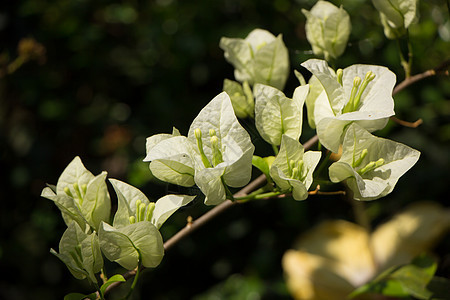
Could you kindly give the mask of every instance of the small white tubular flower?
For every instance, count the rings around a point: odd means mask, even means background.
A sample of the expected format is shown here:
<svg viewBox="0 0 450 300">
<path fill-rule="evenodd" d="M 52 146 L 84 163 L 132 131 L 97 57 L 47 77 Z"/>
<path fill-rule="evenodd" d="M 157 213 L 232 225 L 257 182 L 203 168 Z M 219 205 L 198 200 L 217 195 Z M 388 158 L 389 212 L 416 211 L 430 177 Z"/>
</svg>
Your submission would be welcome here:
<svg viewBox="0 0 450 300">
<path fill-rule="evenodd" d="M 318 56 L 323 56 L 327 61 L 331 58 L 335 59 L 343 53 L 346 47 L 351 30 L 351 24 L 349 15 L 342 7 L 338 8 L 329 2 L 325 1 L 318 1 L 312 8 L 310 11 L 303 9 L 301 10 L 307 19 L 305 27 L 307 38 L 312 47 L 314 54 Z"/>
<path fill-rule="evenodd" d="M 281 34 L 276 37 L 271 33 L 265 30 L 259 29 L 254 29 L 245 39 L 235 38 L 230 38 L 222 37 L 220 41 L 220 47 L 225 51 L 224 55 L 227 61 L 231 63 L 235 69 L 235 78 L 242 83 L 246 81 L 251 85 L 258 83 L 266 84 L 282 90 L 288 77 L 289 69 L 289 58 L 288 51 L 282 39 Z"/>
<path fill-rule="evenodd" d="M 403 144 L 374 136 L 357 124 L 353 123 L 346 129 L 343 146 L 343 152 L 341 158 L 330 166 L 329 171 L 329 175 L 332 182 L 339 182 L 344 181 L 353 193 L 353 198 L 357 200 L 373 200 L 383 197 L 392 192 L 399 178 L 411 168 L 419 160 L 420 152 Z"/>
<path fill-rule="evenodd" d="M 342 70 L 337 70 L 335 75 L 329 69 L 328 64 L 323 60 L 311 59 L 301 64 L 306 68 L 321 82 L 324 90 L 316 99 L 314 107 L 314 119 L 319 139 L 324 146 L 333 152 L 337 152 L 342 141 L 344 128 L 350 123 L 355 122 L 370 132 L 381 129 L 385 126 L 390 116 L 394 115 L 394 102 L 392 97 L 392 93 L 396 80 L 395 74 L 385 67 L 370 65 L 353 65 Z"/>
<path fill-rule="evenodd" d="M 124 182 L 114 179 L 109 179 L 117 195 L 118 201 L 118 208 L 114 218 L 113 225 L 114 227 L 119 228 L 133 224 L 138 222 L 147 221 L 151 222 L 158 230 L 162 225 L 176 210 L 192 201 L 196 196 L 176 195 L 167 195 L 154 202 L 150 202 L 146 196 L 139 189 Z"/>
</svg>

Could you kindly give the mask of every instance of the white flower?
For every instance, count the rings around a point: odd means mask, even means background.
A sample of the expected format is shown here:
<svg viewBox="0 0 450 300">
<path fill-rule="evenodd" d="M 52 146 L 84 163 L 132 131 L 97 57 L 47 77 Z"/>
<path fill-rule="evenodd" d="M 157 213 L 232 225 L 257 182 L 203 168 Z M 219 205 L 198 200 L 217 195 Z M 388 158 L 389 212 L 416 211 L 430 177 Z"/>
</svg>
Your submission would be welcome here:
<svg viewBox="0 0 450 300">
<path fill-rule="evenodd" d="M 385 126 L 390 116 L 394 115 L 394 102 L 392 97 L 392 93 L 396 80 L 395 74 L 385 67 L 370 65 L 353 65 L 343 70 L 339 69 L 333 74 L 324 60 L 311 59 L 301 64 L 306 68 L 321 82 L 324 90 L 316 99 L 314 107 L 314 118 L 318 136 L 320 141 L 325 147 L 334 152 L 337 152 L 343 139 L 343 133 L 346 126 L 354 121 L 370 132 L 381 129 Z"/>
<path fill-rule="evenodd" d="M 337 182 L 344 181 L 353 193 L 353 198 L 357 200 L 374 200 L 385 196 L 393 190 L 399 178 L 411 168 L 419 160 L 420 152 L 405 145 L 387 139 L 376 137 L 371 134 L 357 124 L 351 124 L 347 129 L 345 134 L 343 146 L 343 152 L 341 158 L 330 166 L 329 171 L 330 178 L 332 182 Z"/>
<path fill-rule="evenodd" d="M 147 155 L 144 161 L 151 161 L 150 168 L 154 176 L 164 181 L 185 186 L 190 186 L 197 184 L 206 197 L 205 204 L 216 205 L 226 200 L 226 189 L 224 184 L 233 187 L 242 187 L 250 181 L 252 164 L 251 164 L 254 147 L 247 132 L 239 123 L 234 113 L 230 98 L 224 91 L 217 96 L 206 106 L 202 110 L 192 123 L 187 137 L 176 135 L 156 135 L 147 139 Z"/>
<path fill-rule="evenodd" d="M 292 190 L 292 195 L 295 200 L 305 200 L 308 196 L 308 190 L 313 181 L 313 173 L 320 159 L 321 155 L 321 151 L 309 151 L 304 154 L 304 149 L 298 140 L 293 139 L 286 135 L 283 135 L 280 150 L 272 164 L 270 171 L 270 175 L 280 189 L 286 191 Z"/>
</svg>

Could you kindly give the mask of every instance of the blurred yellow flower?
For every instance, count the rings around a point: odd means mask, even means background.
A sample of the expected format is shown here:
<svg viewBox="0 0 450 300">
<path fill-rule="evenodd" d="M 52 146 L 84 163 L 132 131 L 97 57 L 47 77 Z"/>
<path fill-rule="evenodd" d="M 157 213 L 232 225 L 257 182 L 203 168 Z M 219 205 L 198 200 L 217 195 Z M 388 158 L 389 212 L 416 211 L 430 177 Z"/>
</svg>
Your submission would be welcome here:
<svg viewBox="0 0 450 300">
<path fill-rule="evenodd" d="M 287 285 L 294 299 L 315 300 L 323 300 L 344 299 L 356 288 L 364 284 L 386 269 L 394 265 L 409 263 L 414 257 L 425 251 L 429 251 L 435 243 L 450 227 L 450 210 L 432 202 L 419 202 L 411 205 L 387 222 L 379 226 L 373 233 L 369 234 L 362 226 L 342 220 L 324 222 L 304 235 L 295 246 L 295 250 L 288 250 L 284 255 L 282 264 L 286 275 Z"/>
</svg>

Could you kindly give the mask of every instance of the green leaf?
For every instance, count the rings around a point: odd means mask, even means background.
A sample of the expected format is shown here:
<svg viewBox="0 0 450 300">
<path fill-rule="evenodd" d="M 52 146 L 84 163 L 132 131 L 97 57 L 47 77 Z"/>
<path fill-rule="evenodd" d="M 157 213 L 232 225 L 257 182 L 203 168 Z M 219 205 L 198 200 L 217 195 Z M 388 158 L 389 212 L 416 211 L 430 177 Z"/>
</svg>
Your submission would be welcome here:
<svg viewBox="0 0 450 300">
<path fill-rule="evenodd" d="M 118 263 L 126 269 L 131 270 L 137 267 L 141 257 L 143 267 L 156 267 L 162 260 L 164 253 L 163 240 L 157 228 L 150 221 L 143 221 L 119 228 L 115 228 L 103 222 L 101 224 L 99 232 L 99 239 L 101 248 L 106 257 L 110 260 Z"/>
<path fill-rule="evenodd" d="M 309 89 L 309 85 L 297 87 L 294 93 L 293 99 L 288 99 L 281 91 L 266 85 L 258 84 L 254 86 L 255 100 L 255 122 L 258 131 L 264 140 L 273 145 L 280 145 L 282 135 L 284 134 L 294 139 L 299 139 L 302 131 L 302 117 L 303 105 Z"/>
<path fill-rule="evenodd" d="M 418 299 L 430 299 L 434 293 L 427 289 L 427 286 L 432 279 L 437 267 L 437 263 L 432 257 L 425 255 L 421 255 L 413 260 L 410 264 L 398 267 L 392 267 L 381 274 L 371 282 L 355 290 L 350 296 L 351 298 L 368 293 L 376 293 L 392 297 L 400 297 L 413 296 Z"/>
<path fill-rule="evenodd" d="M 271 178 L 270 175 L 270 168 L 268 163 L 267 160 L 261 157 L 254 155 L 253 156 L 252 161 L 252 165 L 259 169 L 264 175 L 265 173 L 266 178 Z"/>
<path fill-rule="evenodd" d="M 120 274 L 116 274 L 116 275 L 111 276 L 100 288 L 101 293 L 104 294 L 107 288 L 112 284 L 116 282 L 126 282 L 125 278 Z"/>
<path fill-rule="evenodd" d="M 69 293 L 71 294 L 67 294 L 64 298 L 64 300 L 83 300 L 87 298 L 93 300 L 97 299 L 97 297 L 96 293 L 87 294 L 75 293 Z"/>
</svg>

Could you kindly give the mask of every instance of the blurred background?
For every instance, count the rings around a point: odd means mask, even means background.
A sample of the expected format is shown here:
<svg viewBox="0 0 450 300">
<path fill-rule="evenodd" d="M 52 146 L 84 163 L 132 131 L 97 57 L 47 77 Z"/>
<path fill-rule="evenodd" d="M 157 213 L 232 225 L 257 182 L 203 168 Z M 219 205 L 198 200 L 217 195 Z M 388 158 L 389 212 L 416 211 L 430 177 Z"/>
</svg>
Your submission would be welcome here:
<svg viewBox="0 0 450 300">
<path fill-rule="evenodd" d="M 168 193 L 200 193 L 195 188 L 184 189 L 159 182 L 151 177 L 147 163 L 141 162 L 145 155 L 145 138 L 156 133 L 171 132 L 173 125 L 186 135 L 191 122 L 205 104 L 220 92 L 225 78 L 233 79 L 233 67 L 226 62 L 218 45 L 222 36 L 243 38 L 254 28 L 264 28 L 276 35 L 282 33 L 291 58 L 291 74 L 284 92 L 290 97 L 298 82 L 292 72 L 300 63 L 313 56 L 305 36 L 303 8 L 310 9 L 316 1 L 300 0 L 223 0 L 213 1 L 147 0 L 99 1 L 77 0 L 5 0 L 0 3 L 0 218 L 0 269 L 3 274 L 0 284 L 0 299 L 60 299 L 69 292 L 92 292 L 87 282 L 74 279 L 63 263 L 48 252 L 57 247 L 65 226 L 58 210 L 52 202 L 39 196 L 46 183 L 55 184 L 64 168 L 78 154 L 88 169 L 95 175 L 106 169 L 110 176 L 140 187 L 153 201 Z M 338 218 L 354 221 L 351 205 L 340 197 L 312 196 L 305 202 L 297 202 L 289 198 L 249 203 L 232 208 L 171 249 L 158 269 L 145 271 L 134 298 L 170 299 L 290 299 L 282 276 L 281 257 L 298 236 L 322 220 Z M 408 203 L 421 200 L 432 200 L 448 206 L 450 159 L 450 82 L 448 76 L 435 76 L 413 85 L 395 96 L 397 117 L 410 122 L 422 118 L 424 123 L 416 129 L 406 128 L 391 122 L 380 134 L 422 151 L 422 157 L 415 167 L 402 177 L 393 193 L 384 198 L 367 204 L 368 211 L 374 225 L 384 221 Z M 395 42 L 384 37 L 377 12 L 369 0 L 330 1 L 343 6 L 351 16 L 353 27 L 346 53 L 336 62 L 339 68 L 356 63 L 377 64 L 387 66 L 396 73 L 399 81 L 404 79 Z M 450 58 L 450 25 L 447 0 L 420 1 L 420 20 L 410 30 L 414 52 L 413 75 L 438 66 Z M 209 209 L 199 196 L 196 201 L 173 216 L 162 229 L 163 238 L 167 239 L 184 226 L 189 215 L 195 219 Z M 439 275 L 450 276 L 450 240 L 447 236 L 434 248 L 440 259 Z M 242 125 L 250 131 L 259 156 L 270 155 L 270 148 L 256 135 L 252 121 L 242 120 Z M 301 141 L 305 142 L 315 133 L 305 125 Z M 116 265 L 107 265 L 108 274 L 125 271 Z"/>
</svg>

